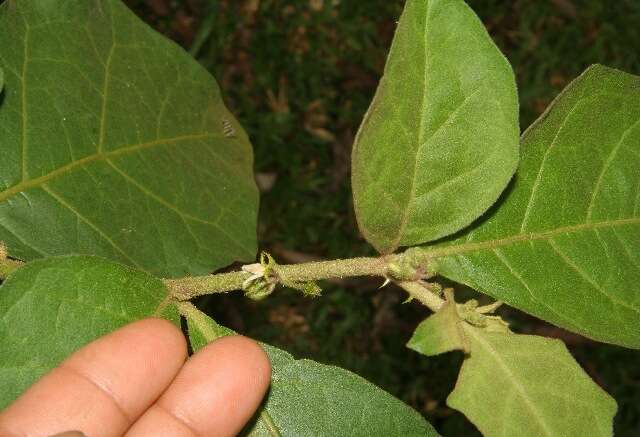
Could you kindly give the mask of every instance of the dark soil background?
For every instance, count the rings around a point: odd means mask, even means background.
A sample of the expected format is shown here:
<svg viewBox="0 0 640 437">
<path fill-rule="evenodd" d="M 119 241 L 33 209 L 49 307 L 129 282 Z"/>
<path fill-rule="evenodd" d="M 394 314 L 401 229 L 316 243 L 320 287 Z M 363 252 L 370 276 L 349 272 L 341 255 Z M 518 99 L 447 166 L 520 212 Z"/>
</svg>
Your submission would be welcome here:
<svg viewBox="0 0 640 437">
<path fill-rule="evenodd" d="M 371 254 L 371 250 L 358 234 L 352 209 L 349 158 L 354 135 L 373 95 L 402 6 L 403 0 L 126 0 L 129 5 L 152 26 L 186 48 L 218 79 L 227 104 L 249 132 L 255 149 L 257 180 L 262 192 L 259 231 L 261 247 L 283 263 Z M 452 389 L 463 357 L 458 353 L 427 359 L 403 347 L 418 323 L 428 315 L 420 305 L 402 304 L 404 297 L 399 290 L 377 291 L 379 281 L 353 280 L 325 283 L 324 297 L 312 301 L 284 289 L 261 303 L 249 302 L 239 294 L 203 299 L 197 304 L 221 322 L 242 333 L 289 350 L 294 355 L 349 368 L 417 408 L 444 436 L 477 435 L 477 431 L 462 415 L 446 407 L 446 396 Z M 515 68 L 520 91 L 522 129 L 528 126 L 566 84 L 592 63 L 600 63 L 640 75 L 640 0 L 468 0 Z M 500 311 L 517 332 L 561 337 L 587 372 L 618 400 L 619 410 L 615 423 L 617 436 L 640 436 L 640 352 L 592 342 L 508 308 Z"/>
</svg>

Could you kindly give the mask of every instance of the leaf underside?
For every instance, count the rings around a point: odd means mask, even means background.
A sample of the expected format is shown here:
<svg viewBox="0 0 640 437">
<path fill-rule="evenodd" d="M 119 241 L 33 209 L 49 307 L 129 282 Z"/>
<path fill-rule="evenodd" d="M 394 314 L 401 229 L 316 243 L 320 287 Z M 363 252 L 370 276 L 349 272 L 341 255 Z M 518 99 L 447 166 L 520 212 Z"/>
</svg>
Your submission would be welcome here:
<svg viewBox="0 0 640 437">
<path fill-rule="evenodd" d="M 256 415 L 255 419 L 245 430 L 243 435 L 254 436 L 367 436 L 378 435 L 403 437 L 408 436 L 438 436 L 436 432 L 417 412 L 384 391 L 349 371 L 307 360 L 296 360 L 285 351 L 263 344 L 272 364 L 272 377 L 271 388 L 263 405 Z M 202 312 L 192 312 L 187 318 L 192 347 L 197 350 L 220 336 L 232 334 L 231 330 L 220 326 Z"/>
<path fill-rule="evenodd" d="M 453 233 L 470 224 L 493 204 L 514 174 L 518 160 L 519 135 L 517 94 L 512 69 L 491 39 L 479 19 L 462 0 L 408 0 L 398 25 L 383 77 L 355 141 L 352 163 L 352 181 L 356 214 L 361 232 L 370 243 L 382 253 L 391 252 L 400 246 L 421 244 Z"/>
<path fill-rule="evenodd" d="M 441 275 L 470 286 L 520 309 L 557 325 L 597 340 L 640 349 L 640 197 L 640 78 L 601 66 L 593 66 L 577 79 L 555 100 L 547 111 L 522 137 L 523 160 L 514 183 L 492 213 L 461 235 L 425 250 L 438 259 Z"/>
<path fill-rule="evenodd" d="M 224 106 L 215 80 L 183 50 L 152 30 L 118 0 L 12 1 L 0 5 L 0 64 L 6 76 L 0 114 L 0 241 L 5 240 L 12 255 L 25 261 L 52 255 L 78 253 L 99 255 L 164 276 L 180 276 L 205 273 L 238 260 L 253 260 L 256 251 L 255 230 L 257 210 L 257 193 L 252 174 L 252 152 L 246 134 Z"/>
<path fill-rule="evenodd" d="M 456 350 L 463 350 L 467 351 L 468 347 L 462 327 L 462 322 L 456 308 L 456 302 L 452 300 L 447 300 L 441 308 L 434 314 L 430 316 L 418 325 L 407 345 L 408 348 L 427 356 L 432 356 Z"/>
<path fill-rule="evenodd" d="M 56 366 L 74 351 L 95 339 L 131 322 L 150 316 L 162 316 L 180 327 L 179 316 L 175 307 L 167 305 L 167 292 L 163 282 L 144 273 L 101 258 L 86 256 L 64 256 L 35 261 L 24 266 L 13 273 L 0 287 L 0 385 L 0 409 L 4 408 L 41 376 Z"/>
<path fill-rule="evenodd" d="M 560 436 L 611 436 L 613 418 L 617 409 L 615 401 L 586 375 L 569 353 L 561 341 L 535 336 L 486 332 L 466 324 L 464 330 L 470 346 L 470 356 L 466 358 L 454 391 L 448 397 L 447 404 L 465 414 L 486 437 L 495 436 L 551 437 Z"/>
</svg>

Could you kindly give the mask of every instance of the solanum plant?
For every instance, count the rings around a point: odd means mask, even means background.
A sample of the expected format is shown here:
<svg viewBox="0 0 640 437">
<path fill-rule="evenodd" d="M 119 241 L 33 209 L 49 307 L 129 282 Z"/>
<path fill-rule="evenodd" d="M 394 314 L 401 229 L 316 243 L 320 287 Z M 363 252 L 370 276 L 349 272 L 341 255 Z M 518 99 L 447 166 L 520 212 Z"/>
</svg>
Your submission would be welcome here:
<svg viewBox="0 0 640 437">
<path fill-rule="evenodd" d="M 5 1 L 0 7 L 0 209 L 0 367 L 0 407 L 6 406 L 34 381 L 82 345 L 129 322 L 149 316 L 162 316 L 178 325 L 184 317 L 193 350 L 230 332 L 188 302 L 198 295 L 242 290 L 249 299 L 264 299 L 281 285 L 299 290 L 306 296 L 320 296 L 319 279 L 369 275 L 395 283 L 433 312 L 416 330 L 407 347 L 428 356 L 461 349 L 467 354 L 448 405 L 462 412 L 486 435 L 551 436 L 611 435 L 616 402 L 586 375 L 559 340 L 513 333 L 495 310 L 504 303 L 586 337 L 631 348 L 640 348 L 640 78 L 602 66 L 593 66 L 570 84 L 530 128 L 519 136 L 517 90 L 512 69 L 471 9 L 461 0 L 407 0 L 378 90 L 363 122 L 353 148 L 352 175 L 355 210 L 360 230 L 380 256 L 281 266 L 267 253 L 257 257 L 256 226 L 258 195 L 252 172 L 252 150 L 246 133 L 224 106 L 215 80 L 183 50 L 150 29 L 118 0 Z M 436 435 L 436 431 L 416 412 L 382 390 L 346 370 L 294 358 L 285 352 L 264 344 L 274 366 L 270 393 L 245 434 L 278 436 L 337 435 Z M 455 290 L 438 285 L 442 278 L 466 285 L 497 300 L 492 305 L 456 301 Z M 236 261 L 248 263 L 236 272 L 209 274 Z"/>
</svg>

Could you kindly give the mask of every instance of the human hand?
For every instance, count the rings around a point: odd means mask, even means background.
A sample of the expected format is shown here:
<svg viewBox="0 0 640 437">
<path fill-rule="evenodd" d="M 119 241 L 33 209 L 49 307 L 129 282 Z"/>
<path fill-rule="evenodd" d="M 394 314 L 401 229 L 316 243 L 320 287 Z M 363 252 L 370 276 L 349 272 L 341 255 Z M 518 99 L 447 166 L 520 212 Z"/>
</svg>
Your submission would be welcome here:
<svg viewBox="0 0 640 437">
<path fill-rule="evenodd" d="M 239 336 L 224 337 L 210 344 L 186 360 L 187 351 L 185 337 L 175 326 L 162 319 L 145 319 L 131 324 L 98 339 L 76 352 L 31 387 L 18 399 L 0 414 L 0 436 L 49 436 L 71 430 L 78 430 L 88 436 L 228 436 L 237 434 L 254 414 L 269 386 L 271 369 L 267 356 L 255 341 Z"/>
</svg>

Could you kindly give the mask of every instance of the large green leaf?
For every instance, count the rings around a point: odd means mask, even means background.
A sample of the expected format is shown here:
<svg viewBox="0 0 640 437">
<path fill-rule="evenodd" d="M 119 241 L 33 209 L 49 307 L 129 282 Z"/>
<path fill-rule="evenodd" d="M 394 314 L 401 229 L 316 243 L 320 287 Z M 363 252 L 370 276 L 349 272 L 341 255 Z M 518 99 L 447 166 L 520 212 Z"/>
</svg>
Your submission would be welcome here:
<svg viewBox="0 0 640 437">
<path fill-rule="evenodd" d="M 400 19 L 382 80 L 357 136 L 353 151 L 352 178 L 356 214 L 361 232 L 380 252 L 391 252 L 399 246 L 420 244 L 452 233 L 468 225 L 494 203 L 514 173 L 518 160 L 518 106 L 515 82 L 510 65 L 492 41 L 479 19 L 462 0 L 408 0 Z"/>
<path fill-rule="evenodd" d="M 456 387 L 448 399 L 448 404 L 464 413 L 475 423 L 485 436 L 560 436 L 611 435 L 613 417 L 616 411 L 615 401 L 591 380 L 571 356 L 561 341 L 534 336 L 513 334 L 500 316 L 490 315 L 494 306 L 477 307 L 477 301 L 473 300 L 457 305 L 449 291 L 446 303 L 435 313 L 418 326 L 407 347 L 428 356 L 457 349 L 465 351 L 466 357 Z"/>
<path fill-rule="evenodd" d="M 307 360 L 296 360 L 286 352 L 267 345 L 263 345 L 272 362 L 272 380 L 271 387 L 264 404 L 257 414 L 254 422 L 247 427 L 244 435 L 255 436 L 350 436 L 435 436 L 439 434 L 415 411 L 387 393 L 358 376 L 346 370 Z M 187 318 L 192 346 L 196 350 L 217 338 L 233 332 L 218 325 L 206 315 L 192 308 L 187 314 Z"/>
<path fill-rule="evenodd" d="M 161 281 L 146 274 L 100 258 L 85 256 L 67 256 L 35 261 L 24 266 L 13 273 L 0 287 L 0 385 L 0 409 L 5 407 L 38 378 L 58 364 L 71 353 L 89 342 L 130 322 L 154 315 L 166 318 L 179 326 L 179 316 L 174 305 L 167 305 L 168 297 L 166 289 Z"/>
<path fill-rule="evenodd" d="M 464 331 L 470 346 L 470 354 L 465 360 L 455 388 L 446 401 L 448 405 L 464 413 L 480 430 L 486 437 L 495 436 L 549 437 L 562 436 L 612 436 L 612 419 L 617 409 L 615 401 L 589 378 L 571 356 L 561 341 L 534 336 L 487 332 L 464 323 Z"/>
<path fill-rule="evenodd" d="M 29 260 L 50 255 L 76 253 L 101 255 L 160 275 L 174 276 L 211 271 L 237 259 L 252 260 L 256 252 L 255 227 L 258 195 L 252 176 L 252 152 L 246 134 L 224 106 L 215 80 L 184 51 L 145 25 L 118 0 L 10 1 L 0 5 L 0 65 L 5 71 L 5 87 L 0 116 L 0 239 L 6 242 L 13 257 Z"/>
<path fill-rule="evenodd" d="M 523 160 L 515 182 L 493 213 L 456 239 L 426 250 L 433 256 L 439 257 L 440 273 L 454 280 L 471 286 L 520 309 L 563 327 L 595 339 L 640 349 L 640 170 L 640 78 L 601 66 L 594 66 L 571 84 L 556 100 L 549 109 L 524 135 L 522 140 Z"/>
</svg>

